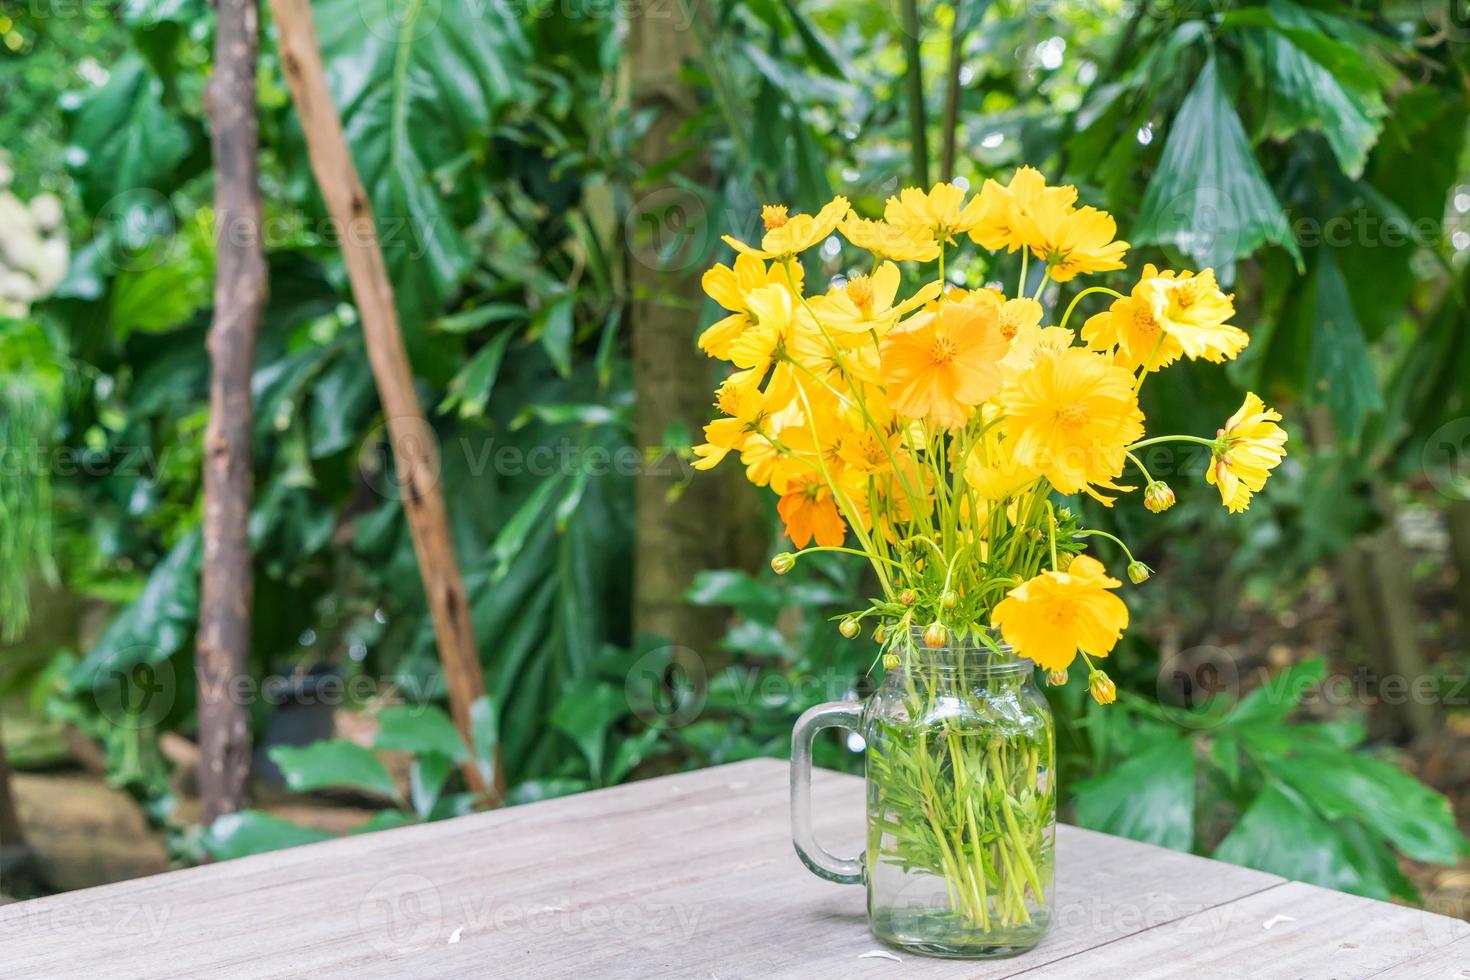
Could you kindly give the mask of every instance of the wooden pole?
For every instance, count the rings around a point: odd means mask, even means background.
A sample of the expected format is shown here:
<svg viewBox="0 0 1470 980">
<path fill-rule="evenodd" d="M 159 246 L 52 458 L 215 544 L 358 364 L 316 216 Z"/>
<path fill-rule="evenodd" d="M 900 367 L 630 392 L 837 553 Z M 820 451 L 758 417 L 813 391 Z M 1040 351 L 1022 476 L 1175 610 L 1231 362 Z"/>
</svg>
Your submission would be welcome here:
<svg viewBox="0 0 1470 980">
<path fill-rule="evenodd" d="M 207 97 L 215 169 L 216 273 L 213 319 L 207 343 L 211 360 L 210 413 L 205 437 L 202 583 L 196 653 L 201 797 L 205 824 L 245 806 L 250 764 L 250 740 L 247 705 L 231 693 L 237 690 L 234 679 L 248 674 L 253 577 L 248 532 L 252 486 L 252 380 L 258 331 L 269 287 L 261 237 L 262 205 L 258 182 L 258 134 L 256 88 L 259 23 L 258 0 L 218 0 L 214 74 Z"/>
<path fill-rule="evenodd" d="M 282 64 L 306 137 L 310 163 L 332 219 L 342 228 L 342 248 L 353 295 L 361 316 L 368 355 L 384 410 L 404 505 L 424 585 L 456 726 L 471 746 L 472 705 L 485 694 L 484 679 L 460 571 L 448 525 L 447 512 L 438 481 L 438 453 L 414 388 L 412 371 L 400 329 L 392 288 L 376 233 L 372 209 L 352 159 L 339 115 L 331 100 L 308 0 L 272 0 Z M 463 769 L 470 789 L 497 804 L 504 796 L 504 780 L 497 747 L 489 779 L 472 760 Z"/>
</svg>

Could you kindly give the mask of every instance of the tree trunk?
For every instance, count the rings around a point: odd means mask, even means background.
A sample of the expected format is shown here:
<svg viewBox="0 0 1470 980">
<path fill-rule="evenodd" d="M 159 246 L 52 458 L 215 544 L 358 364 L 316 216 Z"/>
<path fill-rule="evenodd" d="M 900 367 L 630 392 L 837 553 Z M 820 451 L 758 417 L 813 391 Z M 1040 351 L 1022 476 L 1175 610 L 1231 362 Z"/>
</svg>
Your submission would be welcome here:
<svg viewBox="0 0 1470 980">
<path fill-rule="evenodd" d="M 1446 514 L 1453 566 L 1456 572 L 1460 616 L 1462 629 L 1470 625 L 1470 500 L 1451 500 L 1446 509 Z"/>
<path fill-rule="evenodd" d="M 328 88 L 308 0 L 273 0 L 283 67 L 306 137 L 311 166 L 332 218 L 340 228 L 354 230 L 341 239 L 351 289 L 361 316 L 368 355 L 384 411 L 405 511 L 420 568 L 456 727 L 472 747 L 476 703 L 486 696 L 483 673 L 441 488 L 437 442 L 420 406 L 371 207 L 359 177 Z M 492 760 L 472 760 L 463 767 L 469 789 L 496 805 L 504 798 L 504 779 L 497 746 Z"/>
<path fill-rule="evenodd" d="M 1405 553 L 1395 519 L 1396 507 L 1388 491 L 1382 488 L 1376 496 L 1385 525 L 1365 542 L 1383 648 L 1375 653 L 1382 659 L 1387 675 L 1396 677 L 1392 701 L 1385 700 L 1385 707 L 1395 719 L 1402 734 L 1422 739 L 1433 734 L 1437 726 L 1436 701 L 1422 696 L 1423 679 L 1430 675 L 1418 637 L 1410 558 Z"/>
<path fill-rule="evenodd" d="M 637 443 L 651 451 L 636 486 L 635 631 L 691 649 L 709 661 L 724 630 L 725 611 L 688 605 L 682 597 L 698 571 L 729 565 L 729 541 L 720 529 L 729 526 L 727 511 L 732 504 L 748 502 L 732 495 L 734 481 L 691 472 L 668 448 L 672 434 L 682 432 L 697 441 L 710 412 L 714 375 L 709 361 L 695 346 L 703 300 L 699 277 L 718 228 L 703 224 L 720 218 L 707 214 L 700 198 L 677 185 L 676 178 L 702 185 L 711 182 L 705 155 L 695 152 L 671 172 L 662 172 L 661 164 L 688 148 L 679 135 L 700 109 L 694 91 L 677 77 L 684 63 L 695 56 L 693 33 L 657 4 L 638 4 L 629 20 L 628 59 L 633 114 L 649 113 L 654 120 L 633 153 L 643 171 L 659 170 L 659 176 L 639 183 L 634 194 L 633 231 L 642 237 L 631 251 L 631 336 L 637 403 L 635 425 Z M 702 227 L 709 233 L 683 242 L 690 248 L 670 251 L 668 236 Z"/>
<path fill-rule="evenodd" d="M 261 236 L 262 207 L 258 184 L 256 86 L 259 19 L 258 0 L 219 0 L 216 31 L 215 74 L 207 96 L 216 176 L 215 192 L 217 263 L 213 319 L 207 343 L 211 360 L 210 413 L 205 438 L 202 582 L 196 660 L 203 819 L 206 824 L 245 805 L 251 751 L 246 703 L 233 696 L 236 678 L 248 674 L 252 588 L 251 554 L 248 533 L 252 479 L 251 447 L 253 411 L 251 387 L 257 336 L 268 288 Z"/>
</svg>

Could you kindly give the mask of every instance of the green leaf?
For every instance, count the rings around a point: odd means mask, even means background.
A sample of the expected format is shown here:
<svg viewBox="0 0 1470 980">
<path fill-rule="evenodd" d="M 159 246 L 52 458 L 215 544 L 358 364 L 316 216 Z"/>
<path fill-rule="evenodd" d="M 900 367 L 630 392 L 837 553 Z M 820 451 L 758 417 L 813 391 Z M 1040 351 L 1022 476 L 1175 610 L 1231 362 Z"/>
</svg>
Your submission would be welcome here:
<svg viewBox="0 0 1470 980">
<path fill-rule="evenodd" d="M 1351 445 L 1356 441 L 1368 416 L 1384 409 L 1384 402 L 1368 347 L 1357 319 L 1347 285 L 1330 249 L 1322 249 L 1310 284 L 1309 306 L 1313 313 L 1309 384 L 1308 389 L 1314 399 L 1330 408 L 1342 439 Z"/>
<path fill-rule="evenodd" d="M 507 797 L 506 804 L 512 806 L 543 801 L 584 792 L 594 787 L 586 779 L 562 778 L 553 778 L 540 780 L 530 780 L 519 784 L 511 790 Z"/>
<path fill-rule="evenodd" d="M 490 557 L 494 565 L 493 579 L 497 581 L 503 578 L 509 573 L 511 566 L 524 547 L 528 536 L 542 518 L 550 503 L 560 489 L 564 479 L 560 476 L 543 481 L 500 530 L 490 550 Z"/>
<path fill-rule="evenodd" d="M 1360 89 L 1341 82 L 1332 72 L 1311 57 L 1281 32 L 1272 30 L 1264 35 L 1266 62 L 1270 83 L 1268 90 L 1269 125 L 1271 134 L 1282 138 L 1302 129 L 1314 129 L 1322 132 L 1344 172 L 1355 178 L 1362 174 L 1370 150 L 1376 142 L 1383 125 L 1386 108 L 1376 87 Z"/>
<path fill-rule="evenodd" d="M 657 743 L 662 733 L 659 728 L 651 728 L 639 734 L 623 739 L 619 744 L 608 769 L 606 783 L 613 784 L 621 782 L 632 770 L 638 766 Z"/>
<path fill-rule="evenodd" d="M 1293 790 L 1270 782 L 1262 790 L 1212 856 L 1217 859 L 1321 886 L 1373 897 L 1387 897 L 1378 872 L 1359 867 L 1357 849 L 1336 827 L 1324 820 Z"/>
<path fill-rule="evenodd" d="M 1135 244 L 1154 243 L 1173 244 L 1203 267 L 1222 267 L 1270 242 L 1285 248 L 1300 264 L 1301 256 L 1285 215 L 1253 155 L 1242 126 L 1219 79 L 1216 61 L 1213 57 L 1202 68 L 1195 84 L 1174 116 L 1160 162 L 1149 183 L 1130 240 Z"/>
<path fill-rule="evenodd" d="M 539 339 L 558 373 L 564 378 L 571 374 L 571 349 L 574 331 L 574 296 L 569 292 L 563 292 L 536 313 L 532 320 L 531 333 Z"/>
<path fill-rule="evenodd" d="M 219 817 L 207 828 L 203 841 L 204 849 L 216 860 L 228 860 L 333 839 L 333 835 L 313 829 L 300 826 L 256 810 L 245 810 Z"/>
<path fill-rule="evenodd" d="M 156 664 L 177 653 L 192 636 L 197 616 L 199 579 L 200 537 L 195 531 L 183 537 L 151 572 L 141 594 L 111 622 L 72 674 L 72 682 L 80 687 L 93 688 L 108 675 L 126 670 L 139 663 Z"/>
<path fill-rule="evenodd" d="M 507 329 L 500 332 L 490 342 L 480 349 L 451 382 L 447 393 L 439 407 L 439 412 L 448 412 L 458 405 L 458 414 L 462 419 L 483 415 L 497 378 L 507 346 L 513 335 L 513 331 Z"/>
<path fill-rule="evenodd" d="M 166 332 L 184 325 L 198 311 L 210 303 L 213 268 L 212 244 L 204 242 L 204 249 L 192 247 L 180 248 L 177 242 L 165 247 L 161 242 L 151 254 L 171 253 L 161 264 L 122 271 L 113 282 L 109 298 L 111 323 L 115 338 L 124 342 L 131 334 Z"/>
<path fill-rule="evenodd" d="M 167 192 L 188 176 L 179 172 L 180 166 L 195 148 L 198 138 L 163 102 L 164 84 L 150 73 L 140 58 L 129 53 L 111 67 L 107 83 L 80 100 L 69 128 L 70 146 L 67 157 L 87 210 L 93 214 L 105 213 L 109 207 L 117 208 L 119 195 L 147 190 Z"/>
<path fill-rule="evenodd" d="M 477 254 L 465 231 L 480 214 L 484 184 L 484 142 L 506 105 L 527 98 L 525 75 L 530 50 L 518 22 L 503 0 L 320 0 L 312 5 L 328 77 L 358 171 L 371 202 L 403 325 L 410 338 L 442 310 Z"/>
<path fill-rule="evenodd" d="M 1077 786 L 1076 814 L 1079 824 L 1087 828 L 1179 850 L 1190 850 L 1194 839 L 1195 765 L 1192 742 L 1183 737 L 1157 744 L 1104 773 Z"/>
<path fill-rule="evenodd" d="M 428 820 L 436 807 L 453 765 L 451 759 L 437 752 L 431 752 L 419 756 L 414 761 L 410 771 L 410 792 L 413 809 L 421 819 Z"/>
<path fill-rule="evenodd" d="M 1307 693 L 1320 685 L 1326 674 L 1326 661 L 1319 657 L 1295 664 L 1271 677 L 1241 700 L 1239 704 L 1228 716 L 1225 727 L 1236 730 L 1278 725 L 1288 717 Z"/>
<path fill-rule="evenodd" d="M 781 591 L 756 579 L 741 570 L 707 570 L 698 573 L 685 593 L 685 600 L 699 606 L 732 606 L 742 609 L 775 609 L 783 605 L 784 599 Z"/>
<path fill-rule="evenodd" d="M 1351 818 L 1359 821 L 1393 843 L 1402 852 L 1415 860 L 1451 864 L 1470 851 L 1470 845 L 1457 829 L 1454 814 L 1446 798 L 1392 765 L 1361 755 L 1324 746 L 1297 750 L 1287 757 L 1264 757 L 1260 763 L 1302 795 L 1316 811 L 1328 819 Z"/>
<path fill-rule="evenodd" d="M 499 740 L 499 722 L 494 703 L 487 695 L 482 695 L 474 701 L 470 708 L 472 751 L 473 757 L 487 786 L 494 784 L 495 776 L 494 768 Z"/>
<path fill-rule="evenodd" d="M 607 735 L 614 723 L 629 713 L 630 709 L 622 687 L 590 680 L 580 682 L 563 696 L 552 713 L 551 720 L 554 727 L 572 739 L 587 760 L 594 782 L 601 783 Z"/>
<path fill-rule="evenodd" d="M 303 747 L 277 746 L 269 750 L 269 757 L 280 769 L 288 787 L 297 793 L 326 788 L 351 788 L 364 790 L 398 800 L 400 795 L 390 775 L 372 750 L 344 740 L 322 740 Z"/>
<path fill-rule="evenodd" d="M 398 705 L 383 710 L 379 716 L 379 728 L 373 744 L 378 749 L 407 751 L 416 754 L 437 753 L 456 763 L 468 759 L 468 750 L 450 718 L 437 705 Z"/>
</svg>

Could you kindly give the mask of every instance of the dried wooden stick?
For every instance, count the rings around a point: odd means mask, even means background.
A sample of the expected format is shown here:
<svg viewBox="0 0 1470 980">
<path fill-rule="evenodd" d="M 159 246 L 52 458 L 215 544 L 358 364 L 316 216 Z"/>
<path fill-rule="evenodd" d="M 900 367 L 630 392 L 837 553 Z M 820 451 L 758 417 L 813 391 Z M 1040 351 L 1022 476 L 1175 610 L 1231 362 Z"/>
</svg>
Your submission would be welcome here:
<svg viewBox="0 0 1470 980">
<path fill-rule="evenodd" d="M 438 477 L 438 450 L 420 406 L 371 207 L 350 154 L 339 115 L 331 100 L 308 0 L 272 0 L 283 67 L 306 137 L 310 163 L 331 217 L 346 232 L 340 236 L 351 289 L 362 319 L 368 355 L 384 410 L 404 505 L 421 572 L 457 729 L 472 747 L 472 705 L 485 694 L 484 679 Z M 470 789 L 497 804 L 505 795 L 498 746 L 488 775 L 472 760 L 463 768 Z"/>
</svg>

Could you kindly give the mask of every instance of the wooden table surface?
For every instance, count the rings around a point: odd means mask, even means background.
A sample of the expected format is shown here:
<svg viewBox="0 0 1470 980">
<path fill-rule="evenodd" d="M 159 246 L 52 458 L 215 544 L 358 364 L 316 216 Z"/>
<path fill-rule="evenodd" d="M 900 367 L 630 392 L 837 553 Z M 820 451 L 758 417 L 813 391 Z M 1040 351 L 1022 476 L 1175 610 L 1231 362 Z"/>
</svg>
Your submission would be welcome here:
<svg viewBox="0 0 1470 980">
<path fill-rule="evenodd" d="M 1058 831 L 1056 923 L 1039 948 L 1009 961 L 944 961 L 887 951 L 866 932 L 863 889 L 821 882 L 800 866 L 789 841 L 786 762 L 757 760 L 449 821 L 360 836 L 0 907 L 0 978 L 66 978 L 491 978 L 678 978 L 682 980 L 1038 977 L 1292 980 L 1364 977 L 1470 979 L 1470 925 L 1458 920 L 1289 881 L 1280 877 L 1065 826 Z M 819 833 L 830 848 L 855 853 L 862 841 L 862 786 L 858 778 L 819 772 L 813 790 Z"/>
</svg>

